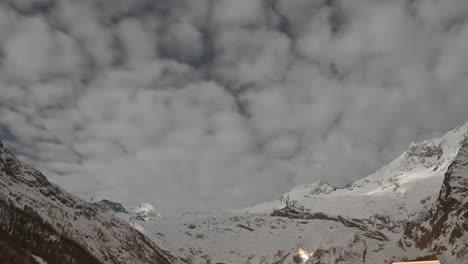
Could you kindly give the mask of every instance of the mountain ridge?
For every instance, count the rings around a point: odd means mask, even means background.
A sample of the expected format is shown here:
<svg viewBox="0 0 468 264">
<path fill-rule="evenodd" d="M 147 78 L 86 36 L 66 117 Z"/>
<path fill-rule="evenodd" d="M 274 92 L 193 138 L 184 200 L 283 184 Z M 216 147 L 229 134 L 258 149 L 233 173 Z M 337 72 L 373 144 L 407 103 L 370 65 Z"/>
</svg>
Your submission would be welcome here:
<svg viewBox="0 0 468 264">
<path fill-rule="evenodd" d="M 125 222 L 109 214 L 104 213 L 97 207 L 65 192 L 59 187 L 49 182 L 42 173 L 16 159 L 12 153 L 6 149 L 0 140 L 0 231 L 9 239 L 22 247 L 24 251 L 29 252 L 46 260 L 48 264 L 61 263 L 88 263 L 92 264 L 111 263 L 155 263 L 168 264 L 172 263 L 173 256 L 168 252 L 159 248 L 156 244 Z"/>
<path fill-rule="evenodd" d="M 396 261 L 439 258 L 454 264 L 467 264 L 465 258 L 468 253 L 468 122 L 441 137 L 413 144 L 400 156 L 374 173 L 343 188 L 337 188 L 324 182 L 299 185 L 276 201 L 233 212 L 191 212 L 178 216 L 165 216 L 146 203 L 133 210 L 128 210 L 118 203 L 106 200 L 92 204 L 83 201 L 67 193 L 57 186 L 48 182 L 43 174 L 16 159 L 0 142 L 0 253 L 3 241 L 9 241 L 10 255 L 35 264 L 34 255 L 46 260 L 48 264 L 63 263 L 153 263 L 170 264 L 174 263 L 199 264 L 269 264 L 306 263 L 310 264 L 389 263 Z M 294 253 L 301 246 L 315 252 L 310 257 L 298 258 Z"/>
<path fill-rule="evenodd" d="M 411 144 L 407 150 L 393 161 L 376 172 L 344 188 L 337 188 L 324 182 L 297 186 L 278 201 L 262 204 L 243 210 L 225 213 L 188 213 L 180 218 L 155 219 L 148 221 L 134 221 L 148 237 L 156 240 L 165 238 L 168 246 L 189 263 L 294 263 L 293 253 L 298 246 L 305 246 L 316 253 L 306 263 L 320 264 L 343 263 L 391 263 L 397 261 L 425 259 L 437 257 L 455 264 L 467 264 L 464 259 L 468 243 L 466 218 L 459 219 L 458 215 L 468 216 L 466 201 L 459 197 L 468 197 L 468 170 L 454 170 L 468 163 L 468 124 L 466 123 L 438 138 Z M 464 196 L 459 194 L 452 206 L 447 206 L 447 197 L 453 198 L 454 190 L 459 190 Z M 237 245 L 231 241 L 242 241 L 242 246 Z"/>
<path fill-rule="evenodd" d="M 459 143 L 468 134 L 468 122 L 438 138 L 424 141 L 417 143 L 412 143 L 406 151 L 391 162 L 368 176 L 358 180 L 343 188 L 337 188 L 321 181 L 309 184 L 295 186 L 290 192 L 283 195 L 280 200 L 259 205 L 238 211 L 241 212 L 267 214 L 274 210 L 285 206 L 287 199 L 296 201 L 306 208 L 310 207 L 317 211 L 323 210 L 332 214 L 345 214 L 351 217 L 363 217 L 355 214 L 357 206 L 361 206 L 363 211 L 369 209 L 368 200 L 370 196 L 373 202 L 378 202 L 379 197 L 385 197 L 392 196 L 393 204 L 406 203 L 415 211 L 422 209 L 418 202 L 426 198 L 425 203 L 429 204 L 434 201 L 435 197 L 428 198 L 422 195 L 422 191 L 433 193 L 437 192 L 441 186 L 444 174 L 450 163 L 456 156 L 460 147 Z M 404 219 L 409 215 L 404 212 L 399 212 L 397 208 L 385 208 L 386 199 L 382 199 L 380 207 L 374 206 L 379 214 L 386 210 L 394 215 L 399 215 Z M 415 187 L 424 188 L 416 197 L 408 195 L 408 190 Z M 350 205 L 353 205 L 353 212 L 346 212 Z M 330 212 L 330 208 L 337 205 L 337 211 Z M 335 200 L 334 204 L 325 203 L 331 199 Z"/>
</svg>

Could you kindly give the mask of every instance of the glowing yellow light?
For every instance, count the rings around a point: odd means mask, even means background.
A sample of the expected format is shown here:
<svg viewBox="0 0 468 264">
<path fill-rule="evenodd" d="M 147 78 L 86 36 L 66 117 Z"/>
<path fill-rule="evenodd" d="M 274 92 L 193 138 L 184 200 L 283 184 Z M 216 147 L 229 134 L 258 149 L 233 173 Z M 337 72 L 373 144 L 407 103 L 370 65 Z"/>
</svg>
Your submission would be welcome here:
<svg viewBox="0 0 468 264">
<path fill-rule="evenodd" d="M 305 263 L 309 258 L 313 256 L 315 252 L 308 252 L 308 250 L 301 246 L 299 246 L 296 250 L 296 255 L 300 257 L 301 258 L 303 263 Z"/>
</svg>

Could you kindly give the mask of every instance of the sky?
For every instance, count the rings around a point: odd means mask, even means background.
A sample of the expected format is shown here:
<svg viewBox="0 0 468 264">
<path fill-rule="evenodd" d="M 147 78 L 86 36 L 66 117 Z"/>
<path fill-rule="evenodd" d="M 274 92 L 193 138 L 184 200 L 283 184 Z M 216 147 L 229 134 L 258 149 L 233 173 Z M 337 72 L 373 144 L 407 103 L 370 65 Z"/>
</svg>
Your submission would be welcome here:
<svg viewBox="0 0 468 264">
<path fill-rule="evenodd" d="M 165 211 L 178 212 L 190 210 L 231 210 L 278 199 L 295 185 L 321 180 L 340 187 L 368 175 L 403 152 L 411 142 L 438 136 L 460 124 L 468 117 L 468 0 L 115 0 L 5 0 L 0 2 L 0 137 L 23 160 L 44 172 L 49 179 L 71 192 L 87 200 L 109 199 L 131 205 L 146 202 L 158 205 Z"/>
</svg>

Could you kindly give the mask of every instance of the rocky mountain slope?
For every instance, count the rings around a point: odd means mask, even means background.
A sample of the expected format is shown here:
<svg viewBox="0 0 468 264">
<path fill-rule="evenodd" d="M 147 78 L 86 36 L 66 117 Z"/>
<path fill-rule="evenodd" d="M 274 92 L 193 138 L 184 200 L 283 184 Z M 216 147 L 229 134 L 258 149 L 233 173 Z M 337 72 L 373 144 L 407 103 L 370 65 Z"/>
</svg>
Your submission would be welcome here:
<svg viewBox="0 0 468 264">
<path fill-rule="evenodd" d="M 338 188 L 322 182 L 298 186 L 278 200 L 233 212 L 192 212 L 177 216 L 164 216 L 146 202 L 131 210 L 107 199 L 94 204 L 87 203 L 65 192 L 51 183 L 38 171 L 20 162 L 0 144 L 0 254 L 12 263 L 39 263 L 38 256 L 50 263 L 126 263 L 251 264 L 311 263 L 315 264 L 388 263 L 394 261 L 438 258 L 452 264 L 468 264 L 468 124 L 464 124 L 440 138 L 413 144 L 399 157 L 376 172 L 343 188 Z M 295 250 L 301 245 L 315 253 L 298 255 Z M 6 263 L 0 256 L 0 263 Z"/>
<path fill-rule="evenodd" d="M 32 256 L 38 256 L 50 264 L 79 263 L 99 264 L 104 263 L 127 264 L 142 263 L 158 263 L 165 264 L 174 263 L 174 258 L 169 252 L 162 249 L 149 239 L 125 222 L 105 212 L 97 206 L 83 201 L 67 193 L 57 186 L 48 182 L 44 175 L 16 159 L 0 142 L 0 241 L 1 263 L 38 263 L 38 258 Z"/>
<path fill-rule="evenodd" d="M 295 249 L 300 245 L 316 252 L 306 263 L 390 263 L 397 260 L 440 258 L 452 263 L 464 264 L 468 263 L 467 249 L 468 235 L 467 219 L 468 215 L 468 123 L 439 138 L 411 145 L 402 155 L 376 172 L 344 188 L 338 188 L 322 182 L 298 186 L 279 200 L 232 213 L 188 213 L 178 217 L 162 217 L 140 220 L 130 214 L 117 213 L 118 216 L 130 222 L 154 241 L 172 249 L 188 263 L 302 263 L 293 257 Z"/>
<path fill-rule="evenodd" d="M 426 250 L 442 256 L 451 263 L 455 263 L 462 258 L 468 263 L 468 137 L 462 141 L 461 146 L 458 154 L 446 172 L 438 198 L 428 213 L 419 221 L 410 222 L 405 229 L 404 236 L 401 243 L 407 248 L 415 247 L 419 249 Z"/>
</svg>

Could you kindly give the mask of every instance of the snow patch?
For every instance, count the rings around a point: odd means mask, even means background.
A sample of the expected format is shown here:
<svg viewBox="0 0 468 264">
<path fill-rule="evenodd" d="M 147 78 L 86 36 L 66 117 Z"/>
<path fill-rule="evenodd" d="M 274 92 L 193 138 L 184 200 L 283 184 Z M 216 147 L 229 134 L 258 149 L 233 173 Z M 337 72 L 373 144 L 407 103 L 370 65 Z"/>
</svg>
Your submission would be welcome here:
<svg viewBox="0 0 468 264">
<path fill-rule="evenodd" d="M 31 256 L 37 261 L 35 262 L 38 262 L 40 264 L 48 264 L 45 260 L 38 256 L 34 255 Z"/>
</svg>

